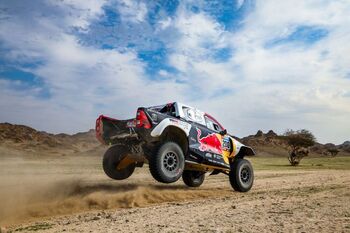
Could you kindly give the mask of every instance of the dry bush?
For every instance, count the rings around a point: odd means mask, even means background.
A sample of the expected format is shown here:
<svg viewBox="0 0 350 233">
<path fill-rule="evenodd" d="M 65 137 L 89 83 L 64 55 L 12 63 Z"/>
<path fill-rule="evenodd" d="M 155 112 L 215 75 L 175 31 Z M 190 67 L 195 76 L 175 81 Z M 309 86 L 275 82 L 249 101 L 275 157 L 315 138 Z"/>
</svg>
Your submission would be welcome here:
<svg viewBox="0 0 350 233">
<path fill-rule="evenodd" d="M 300 164 L 301 159 L 307 156 L 308 156 L 309 152 L 308 148 L 316 143 L 316 140 L 313 134 L 309 131 L 305 129 L 295 131 L 293 130 L 288 130 L 284 133 L 283 138 L 287 143 L 290 148 L 289 156 L 288 157 L 289 161 L 292 166 L 296 166 Z"/>
<path fill-rule="evenodd" d="M 335 157 L 339 152 L 339 150 L 338 149 L 334 147 L 335 148 L 328 148 L 327 151 L 332 157 Z"/>
</svg>

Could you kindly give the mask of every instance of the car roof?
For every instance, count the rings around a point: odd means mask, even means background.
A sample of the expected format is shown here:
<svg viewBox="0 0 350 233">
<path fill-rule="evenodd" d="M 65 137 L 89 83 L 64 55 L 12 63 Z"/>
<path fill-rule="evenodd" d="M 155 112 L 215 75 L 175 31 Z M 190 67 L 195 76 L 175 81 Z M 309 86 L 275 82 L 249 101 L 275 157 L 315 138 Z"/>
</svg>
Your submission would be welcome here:
<svg viewBox="0 0 350 233">
<path fill-rule="evenodd" d="M 183 109 L 186 108 L 191 109 L 197 113 L 195 114 L 198 114 L 202 116 L 200 119 L 196 120 L 192 119 L 192 121 L 194 121 L 203 125 L 206 126 L 205 119 L 204 117 L 207 117 L 213 121 L 217 124 L 223 129 L 225 128 L 214 118 L 214 117 L 207 113 L 202 111 L 197 108 L 191 106 L 180 102 L 169 102 L 171 103 L 149 107 L 155 109 L 160 109 L 167 105 L 175 105 L 176 107 L 176 115 L 186 119 L 189 120 L 185 113 L 184 113 Z"/>
</svg>

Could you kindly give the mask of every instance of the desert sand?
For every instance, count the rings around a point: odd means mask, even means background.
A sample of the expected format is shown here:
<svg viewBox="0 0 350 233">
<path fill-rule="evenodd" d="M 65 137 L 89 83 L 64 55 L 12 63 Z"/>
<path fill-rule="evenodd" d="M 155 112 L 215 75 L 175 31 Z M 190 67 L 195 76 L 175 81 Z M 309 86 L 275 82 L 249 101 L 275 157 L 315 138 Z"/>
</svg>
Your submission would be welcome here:
<svg viewBox="0 0 350 233">
<path fill-rule="evenodd" d="M 287 158 L 269 159 L 250 158 L 255 168 L 255 182 L 252 190 L 247 193 L 233 192 L 225 175 L 207 176 L 203 185 L 198 188 L 187 188 L 181 180 L 171 185 L 156 183 L 149 174 L 147 165 L 137 170 L 129 179 L 122 181 L 111 180 L 104 174 L 101 165 L 101 155 L 89 155 L 70 156 L 0 156 L 0 163 L 0 223 L 3 231 L 12 232 L 189 232 L 350 232 L 350 182 L 349 157 L 329 159 L 331 166 L 325 168 L 316 158 L 305 158 L 305 166 L 294 168 L 288 165 Z"/>
<path fill-rule="evenodd" d="M 93 130 L 72 135 L 60 134 L 55 135 L 37 131 L 27 126 L 0 123 L 0 222 L 1 232 L 167 232 L 325 232 L 350 232 L 350 153 L 348 141 L 337 147 L 341 150 L 338 156 L 331 157 L 325 153 L 325 145 L 319 144 L 312 151 L 311 156 L 304 158 L 298 167 L 290 166 L 286 157 L 288 153 L 283 144 L 272 130 L 265 134 L 261 132 L 241 139 L 258 151 L 257 156 L 247 158 L 252 162 L 255 173 L 255 181 L 252 189 L 246 193 L 233 192 L 226 175 L 207 176 L 203 185 L 198 188 L 189 188 L 180 180 L 172 184 L 159 184 L 151 177 L 147 165 L 136 169 L 135 173 L 127 180 L 119 181 L 112 180 L 105 175 L 102 168 L 102 157 L 107 148 L 97 141 Z"/>
</svg>

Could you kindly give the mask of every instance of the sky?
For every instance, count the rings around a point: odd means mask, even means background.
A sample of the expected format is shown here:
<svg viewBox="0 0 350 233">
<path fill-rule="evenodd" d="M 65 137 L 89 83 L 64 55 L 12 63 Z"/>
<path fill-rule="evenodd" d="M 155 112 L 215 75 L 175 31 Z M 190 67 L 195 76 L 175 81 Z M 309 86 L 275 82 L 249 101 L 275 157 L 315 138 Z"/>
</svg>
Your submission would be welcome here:
<svg viewBox="0 0 350 233">
<path fill-rule="evenodd" d="M 100 113 L 119 119 L 135 117 L 137 107 L 157 105 L 177 101 L 196 107 L 212 115 L 225 126 L 230 133 L 240 137 L 255 133 L 259 129 L 266 131 L 272 129 L 279 134 L 288 129 L 307 129 L 313 132 L 320 143 L 330 142 L 338 144 L 350 139 L 350 2 L 346 0 L 272 0 L 190 1 L 161 0 L 157 1 L 103 0 L 30 0 L 0 0 L 0 121 L 26 125 L 52 133 L 74 133 L 94 128 L 95 120 Z"/>
</svg>

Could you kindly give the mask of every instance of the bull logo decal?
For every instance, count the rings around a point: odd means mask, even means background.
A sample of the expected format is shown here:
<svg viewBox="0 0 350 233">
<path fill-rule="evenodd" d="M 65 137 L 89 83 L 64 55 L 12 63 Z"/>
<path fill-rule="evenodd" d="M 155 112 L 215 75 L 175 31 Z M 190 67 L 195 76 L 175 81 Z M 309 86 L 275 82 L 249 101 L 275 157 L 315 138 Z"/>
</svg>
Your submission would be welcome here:
<svg viewBox="0 0 350 233">
<path fill-rule="evenodd" d="M 221 142 L 215 133 L 208 134 L 207 136 L 201 138 L 201 130 L 197 128 L 197 139 L 200 144 L 199 149 L 199 150 L 204 151 L 210 151 L 217 154 L 222 154 Z"/>
</svg>

